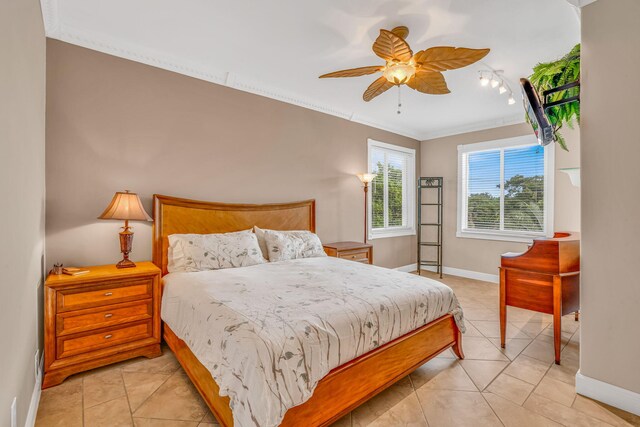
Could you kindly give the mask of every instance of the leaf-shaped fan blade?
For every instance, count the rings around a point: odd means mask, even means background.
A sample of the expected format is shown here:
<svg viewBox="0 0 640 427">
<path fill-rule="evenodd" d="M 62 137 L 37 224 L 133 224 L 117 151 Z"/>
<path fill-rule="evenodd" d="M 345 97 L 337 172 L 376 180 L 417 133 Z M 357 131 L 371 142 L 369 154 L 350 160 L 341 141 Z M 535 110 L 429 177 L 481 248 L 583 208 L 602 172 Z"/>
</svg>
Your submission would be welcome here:
<svg viewBox="0 0 640 427">
<path fill-rule="evenodd" d="M 374 53 L 386 61 L 401 62 L 407 62 L 412 58 L 413 54 L 408 44 L 404 40 L 388 30 L 381 29 L 380 34 L 373 45 L 373 49 Z"/>
<path fill-rule="evenodd" d="M 448 47 L 434 47 L 418 52 L 414 55 L 413 59 L 417 66 L 426 71 L 439 71 L 450 70 L 464 67 L 472 64 L 483 58 L 489 53 L 490 49 L 476 49 Z"/>
<path fill-rule="evenodd" d="M 390 82 L 383 76 L 373 82 L 367 89 L 364 93 L 363 96 L 364 101 L 368 102 L 385 91 L 394 86 L 394 84 Z"/>
<path fill-rule="evenodd" d="M 391 32 L 405 41 L 409 33 L 409 29 L 405 26 L 399 26 L 392 29 Z"/>
<path fill-rule="evenodd" d="M 439 72 L 429 71 L 425 71 L 419 70 L 406 84 L 413 89 L 423 93 L 437 95 L 450 93 L 443 74 Z"/>
<path fill-rule="evenodd" d="M 372 74 L 376 72 L 380 71 L 385 67 L 379 66 L 367 66 L 357 68 L 338 71 L 329 73 L 319 76 L 319 78 L 326 78 L 349 77 L 355 77 Z"/>
</svg>

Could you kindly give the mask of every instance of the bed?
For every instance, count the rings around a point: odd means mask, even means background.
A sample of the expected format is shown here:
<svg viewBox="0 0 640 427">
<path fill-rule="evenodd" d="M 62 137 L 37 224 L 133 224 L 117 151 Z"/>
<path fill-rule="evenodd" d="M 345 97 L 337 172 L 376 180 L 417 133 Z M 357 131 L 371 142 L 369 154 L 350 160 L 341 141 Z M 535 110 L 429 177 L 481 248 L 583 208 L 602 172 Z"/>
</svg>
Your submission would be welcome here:
<svg viewBox="0 0 640 427">
<path fill-rule="evenodd" d="M 304 402 L 288 409 L 278 421 L 283 426 L 328 426 L 356 407 L 402 378 L 427 361 L 450 347 L 458 357 L 463 358 L 460 329 L 457 322 L 462 322 L 461 313 L 445 313 L 434 319 L 433 309 L 426 325 L 415 320 L 415 325 L 406 320 L 400 335 L 373 347 L 363 345 L 355 358 L 333 359 L 341 361 L 313 384 L 312 393 L 303 394 Z M 254 225 L 264 229 L 285 230 L 307 230 L 315 232 L 315 204 L 314 200 L 282 204 L 251 205 L 211 203 L 154 195 L 154 229 L 153 260 L 166 276 L 168 260 L 168 236 L 172 234 L 197 234 L 222 233 L 249 229 Z M 366 280 L 375 281 L 374 276 L 397 275 L 401 273 L 336 259 L 311 258 L 229 270 L 243 270 L 172 274 L 166 278 L 166 295 L 172 305 L 184 294 L 190 294 L 192 299 L 204 301 L 209 293 L 219 298 L 233 299 L 233 292 L 227 291 L 235 284 L 241 284 L 246 292 L 259 292 L 248 277 L 260 277 L 273 289 L 276 296 L 285 290 L 278 288 L 278 278 L 286 274 L 306 277 L 308 290 L 317 282 L 319 294 L 326 295 L 337 290 L 349 289 L 350 283 L 371 276 Z M 185 322 L 176 322 L 178 308 L 171 316 L 172 308 L 167 305 L 162 311 L 176 330 L 163 321 L 163 337 L 221 425 L 234 426 L 234 416 L 230 394 L 237 406 L 237 397 L 223 376 L 213 367 L 200 346 L 194 344 L 194 334 L 185 333 Z M 395 292 L 417 311 L 422 307 L 419 294 L 410 295 L 411 287 L 389 289 L 389 293 Z M 231 301 L 224 308 L 228 313 L 249 316 Z M 209 317 L 221 310 L 204 311 L 208 305 L 202 305 L 194 314 Z M 413 282 L 427 279 L 405 275 L 406 283 L 424 283 Z M 446 286 L 434 284 L 433 288 L 436 294 Z M 245 387 L 248 394 L 252 386 L 240 382 L 237 387 Z M 282 350 L 288 359 L 295 360 L 291 352 Z M 331 300 L 318 298 L 318 304 L 328 304 Z M 330 271 L 333 275 L 322 275 L 321 271 Z M 269 294 L 265 293 L 262 297 L 268 303 Z M 198 305 L 183 301 L 183 306 Z M 333 310 L 334 316 L 340 316 L 340 311 Z M 341 280 L 345 283 L 339 286 L 333 284 Z M 259 311 L 261 305 L 256 303 L 255 310 Z M 256 420 L 253 425 L 264 425 Z M 282 286 L 294 286 L 283 282 Z M 235 332 L 235 323 L 230 329 Z M 235 301 L 246 305 L 246 301 Z M 214 334 L 209 340 L 216 339 Z"/>
</svg>

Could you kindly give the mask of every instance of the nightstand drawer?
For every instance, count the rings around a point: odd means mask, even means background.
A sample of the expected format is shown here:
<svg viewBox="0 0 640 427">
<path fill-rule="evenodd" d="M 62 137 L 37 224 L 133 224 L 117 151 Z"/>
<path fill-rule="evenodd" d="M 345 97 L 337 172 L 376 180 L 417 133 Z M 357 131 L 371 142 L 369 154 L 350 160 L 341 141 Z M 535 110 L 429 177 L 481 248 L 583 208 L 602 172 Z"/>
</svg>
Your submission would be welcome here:
<svg viewBox="0 0 640 427">
<path fill-rule="evenodd" d="M 351 252 L 340 252 L 339 254 L 339 258 L 353 261 L 364 262 L 369 262 L 369 251 L 355 251 Z"/>
<path fill-rule="evenodd" d="M 62 313 L 57 315 L 56 324 L 56 332 L 57 336 L 67 335 L 117 325 L 124 323 L 150 319 L 153 315 L 152 299 L 143 300 L 106 306 L 102 307 Z"/>
<path fill-rule="evenodd" d="M 152 320 L 148 320 L 143 322 L 129 323 L 115 327 L 107 328 L 97 331 L 66 336 L 57 339 L 57 357 L 62 358 L 117 345 L 150 337 L 152 336 Z"/>
<path fill-rule="evenodd" d="M 116 282 L 104 285 L 98 285 L 90 287 L 85 286 L 79 289 L 62 290 L 58 292 L 57 303 L 58 312 L 62 312 L 100 306 L 129 301 L 142 299 L 151 298 L 153 294 L 153 279 L 149 278 L 136 280 Z"/>
</svg>

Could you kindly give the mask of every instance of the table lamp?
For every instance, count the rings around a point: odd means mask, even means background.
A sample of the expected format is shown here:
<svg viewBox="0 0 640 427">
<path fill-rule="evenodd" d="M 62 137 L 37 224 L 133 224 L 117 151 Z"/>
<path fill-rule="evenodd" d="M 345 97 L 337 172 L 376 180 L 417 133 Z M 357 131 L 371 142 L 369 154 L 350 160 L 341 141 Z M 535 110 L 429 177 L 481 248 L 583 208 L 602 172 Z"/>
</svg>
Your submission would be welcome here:
<svg viewBox="0 0 640 427">
<path fill-rule="evenodd" d="M 367 196 L 369 184 L 373 181 L 378 174 L 366 173 L 361 173 L 356 175 L 363 184 L 365 196 L 364 201 L 365 206 L 364 215 L 364 243 L 367 243 L 368 221 L 368 205 Z"/>
<path fill-rule="evenodd" d="M 135 263 L 129 260 L 129 254 L 132 250 L 133 233 L 128 223 L 130 220 L 135 221 L 154 221 L 146 212 L 137 194 L 125 190 L 125 192 L 117 192 L 114 196 L 110 204 L 97 219 L 118 220 L 125 220 L 123 229 L 119 234 L 121 252 L 123 253 L 123 259 L 115 265 L 118 268 L 125 268 L 136 267 Z"/>
</svg>

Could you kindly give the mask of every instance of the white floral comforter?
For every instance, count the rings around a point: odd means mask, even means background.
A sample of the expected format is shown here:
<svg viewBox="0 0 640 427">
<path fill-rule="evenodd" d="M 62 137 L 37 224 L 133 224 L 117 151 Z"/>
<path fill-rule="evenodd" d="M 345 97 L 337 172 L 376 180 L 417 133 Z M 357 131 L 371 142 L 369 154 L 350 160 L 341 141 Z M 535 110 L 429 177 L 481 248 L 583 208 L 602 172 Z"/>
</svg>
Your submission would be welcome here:
<svg viewBox="0 0 640 427">
<path fill-rule="evenodd" d="M 464 330 L 462 311 L 452 290 L 444 284 L 419 276 L 330 257 L 321 257 L 266 263 L 248 267 L 188 273 L 173 273 L 166 275 L 162 306 L 162 318 L 210 372 L 220 388 L 220 394 L 229 396 L 236 427 L 255 426 L 266 427 L 278 425 L 289 408 L 301 404 L 310 398 L 317 384 L 330 370 L 431 321 L 447 313 L 453 313 L 459 327 Z"/>
</svg>

